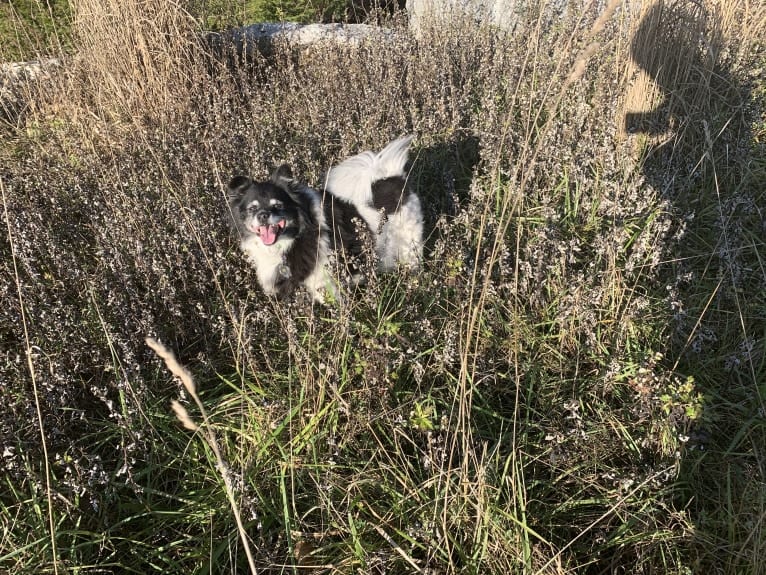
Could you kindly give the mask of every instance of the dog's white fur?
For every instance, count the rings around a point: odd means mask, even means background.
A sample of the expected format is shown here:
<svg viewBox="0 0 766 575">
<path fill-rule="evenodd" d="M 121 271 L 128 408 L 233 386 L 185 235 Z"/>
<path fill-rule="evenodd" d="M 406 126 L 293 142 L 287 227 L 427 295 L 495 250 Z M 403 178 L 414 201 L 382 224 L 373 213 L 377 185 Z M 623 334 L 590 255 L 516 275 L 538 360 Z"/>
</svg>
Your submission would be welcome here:
<svg viewBox="0 0 766 575">
<path fill-rule="evenodd" d="M 395 214 L 388 216 L 376 240 L 376 249 L 381 269 L 388 270 L 395 268 L 397 264 L 404 264 L 414 269 L 418 267 L 422 258 L 422 234 L 423 218 L 419 197 L 413 194 L 408 199 Z"/>
<path fill-rule="evenodd" d="M 404 264 L 414 268 L 418 267 L 422 257 L 422 237 L 423 219 L 420 201 L 416 194 L 410 194 L 395 214 L 386 214 L 386 218 L 382 221 L 382 214 L 373 205 L 372 183 L 376 181 L 402 175 L 408 159 L 408 149 L 414 135 L 408 135 L 392 142 L 379 152 L 366 151 L 344 161 L 330 170 L 325 187 L 335 196 L 347 200 L 354 205 L 371 230 L 376 232 L 376 251 L 381 269 L 388 270 L 395 268 L 397 264 Z"/>
</svg>

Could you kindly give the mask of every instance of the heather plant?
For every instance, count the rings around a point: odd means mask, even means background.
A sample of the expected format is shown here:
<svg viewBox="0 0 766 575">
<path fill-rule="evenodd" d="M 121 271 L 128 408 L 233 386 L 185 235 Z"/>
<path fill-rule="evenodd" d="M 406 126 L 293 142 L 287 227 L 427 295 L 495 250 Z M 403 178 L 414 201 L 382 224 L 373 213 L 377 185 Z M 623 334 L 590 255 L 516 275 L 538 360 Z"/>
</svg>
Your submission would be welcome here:
<svg viewBox="0 0 766 575">
<path fill-rule="evenodd" d="M 74 49 L 57 68 L 20 86 L 24 99 L 0 131 L 3 220 L 0 296 L 0 437 L 3 453 L 0 567 L 12 573 L 66 572 L 597 573 L 761 572 L 766 550 L 764 532 L 764 245 L 764 9 L 744 2 L 569 3 L 564 11 L 530 3 L 512 35 L 469 21 L 443 22 L 412 35 L 402 14 L 386 20 L 387 32 L 352 47 L 326 43 L 298 50 L 286 42 L 244 60 L 234 46 L 211 53 L 196 17 L 174 2 L 72 2 Z M 290 163 L 296 176 L 317 187 L 335 161 L 414 132 L 410 180 L 422 197 L 428 232 L 423 269 L 412 275 L 366 273 L 368 281 L 329 306 L 313 305 L 306 293 L 278 302 L 262 294 L 229 225 L 224 186 L 234 173 L 265 177 L 276 164 Z"/>
</svg>

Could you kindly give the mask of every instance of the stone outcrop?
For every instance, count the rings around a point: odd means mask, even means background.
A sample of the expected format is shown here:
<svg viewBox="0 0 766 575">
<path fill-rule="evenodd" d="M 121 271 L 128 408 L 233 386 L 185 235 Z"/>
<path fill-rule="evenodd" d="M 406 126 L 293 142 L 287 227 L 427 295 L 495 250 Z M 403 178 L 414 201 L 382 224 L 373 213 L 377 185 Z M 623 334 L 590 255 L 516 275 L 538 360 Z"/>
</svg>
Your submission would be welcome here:
<svg viewBox="0 0 766 575">
<path fill-rule="evenodd" d="M 225 32 L 208 34 L 208 39 L 212 47 L 217 50 L 224 50 L 231 45 L 238 54 L 247 57 L 253 56 L 256 52 L 266 55 L 272 54 L 274 46 L 284 43 L 299 49 L 324 43 L 353 47 L 370 38 L 392 39 L 397 34 L 393 29 L 363 24 L 301 24 L 289 23 L 260 23 L 234 29 Z"/>
<path fill-rule="evenodd" d="M 49 75 L 51 70 L 61 65 L 59 59 L 44 59 L 28 62 L 6 63 L 0 63 L 0 120 L 13 122 L 18 115 L 19 109 L 23 108 L 26 99 L 29 83 L 37 81 Z"/>
<path fill-rule="evenodd" d="M 410 26 L 416 34 L 422 27 L 452 21 L 456 19 L 473 21 L 478 24 L 487 25 L 503 30 L 512 31 L 519 22 L 520 11 L 527 2 L 519 0 L 407 0 L 406 5 L 410 20 Z"/>
</svg>

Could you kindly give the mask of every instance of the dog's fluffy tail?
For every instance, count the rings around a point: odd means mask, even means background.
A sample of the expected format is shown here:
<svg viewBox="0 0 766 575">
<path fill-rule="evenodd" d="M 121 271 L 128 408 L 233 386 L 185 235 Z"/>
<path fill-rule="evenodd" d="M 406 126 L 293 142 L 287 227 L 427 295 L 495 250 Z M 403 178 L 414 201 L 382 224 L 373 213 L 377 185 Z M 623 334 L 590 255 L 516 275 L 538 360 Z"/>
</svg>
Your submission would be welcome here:
<svg viewBox="0 0 766 575">
<path fill-rule="evenodd" d="M 389 143 L 384 149 L 377 153 L 370 151 L 363 152 L 344 161 L 330 170 L 326 183 L 326 188 L 336 196 L 347 200 L 356 205 L 366 205 L 372 203 L 372 184 L 376 181 L 396 176 L 405 177 L 405 168 L 408 158 L 408 148 L 414 136 L 408 135 Z"/>
</svg>

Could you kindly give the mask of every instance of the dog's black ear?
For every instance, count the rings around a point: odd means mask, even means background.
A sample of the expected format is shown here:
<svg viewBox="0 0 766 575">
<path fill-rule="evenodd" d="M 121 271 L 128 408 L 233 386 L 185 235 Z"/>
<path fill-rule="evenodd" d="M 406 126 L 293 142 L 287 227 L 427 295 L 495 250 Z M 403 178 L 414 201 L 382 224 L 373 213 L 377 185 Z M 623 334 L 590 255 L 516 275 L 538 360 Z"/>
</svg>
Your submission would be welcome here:
<svg viewBox="0 0 766 575">
<path fill-rule="evenodd" d="M 274 171 L 271 176 L 271 181 L 276 184 L 281 184 L 286 183 L 294 179 L 292 170 L 290 166 L 286 164 L 283 164 L 278 167 Z"/>
<path fill-rule="evenodd" d="M 240 175 L 233 178 L 228 185 L 228 198 L 230 203 L 235 202 L 240 199 L 241 199 L 248 187 L 252 184 L 252 180 L 248 177 Z"/>
</svg>

